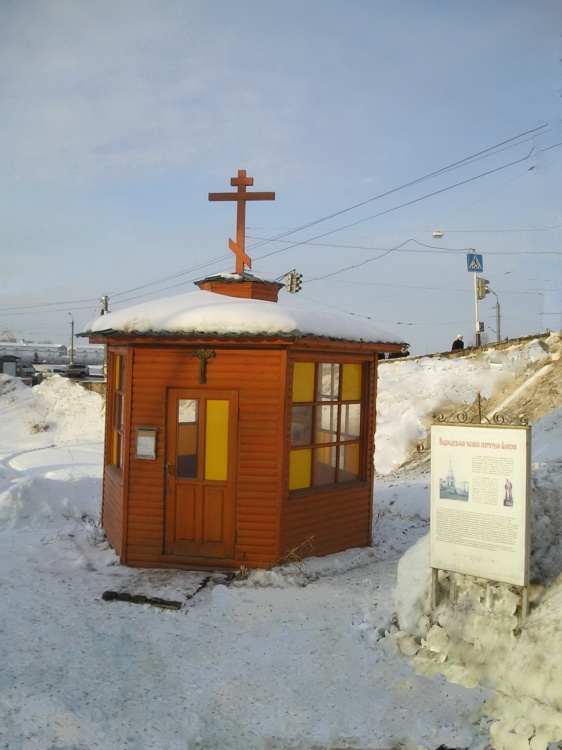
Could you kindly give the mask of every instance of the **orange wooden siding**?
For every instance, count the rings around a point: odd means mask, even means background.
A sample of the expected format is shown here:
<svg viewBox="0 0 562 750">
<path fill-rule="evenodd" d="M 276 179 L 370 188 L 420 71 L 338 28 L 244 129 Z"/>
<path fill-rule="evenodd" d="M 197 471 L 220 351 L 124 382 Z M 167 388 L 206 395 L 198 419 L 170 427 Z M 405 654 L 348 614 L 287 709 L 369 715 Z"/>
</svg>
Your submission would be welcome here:
<svg viewBox="0 0 562 750">
<path fill-rule="evenodd" d="M 119 473 L 106 466 L 104 473 L 103 484 L 102 525 L 110 543 L 117 555 L 121 556 L 122 552 L 123 512 L 123 487 L 122 478 Z"/>
<path fill-rule="evenodd" d="M 370 544 L 371 539 L 377 350 L 374 345 L 313 339 L 262 341 L 251 339 L 225 342 L 220 340 L 174 342 L 133 338 L 127 346 L 121 337 L 109 349 L 127 354 L 127 385 L 125 434 L 126 446 L 123 471 L 106 465 L 104 475 L 103 525 L 110 542 L 125 564 L 145 567 L 212 568 L 266 567 L 276 562 L 285 553 L 314 536 L 312 555 L 323 555 Z M 172 389 L 237 390 L 239 403 L 237 449 L 235 554 L 231 559 L 202 559 L 164 553 L 165 507 L 165 454 L 167 393 Z M 355 363 L 364 365 L 363 402 L 366 406 L 363 427 L 362 482 L 311 491 L 288 493 L 290 445 L 292 366 L 294 361 Z M 156 460 L 136 459 L 135 454 L 136 427 L 154 427 L 158 429 Z M 207 362 L 205 385 L 199 382 L 200 361 L 192 351 L 203 346 L 217 354 Z"/>
<path fill-rule="evenodd" d="M 366 487 L 356 486 L 321 493 L 309 494 L 296 498 L 291 498 L 285 503 L 283 516 L 282 551 L 288 551 L 299 547 L 312 536 L 311 555 L 320 556 L 355 547 L 369 546 L 371 539 L 370 529 L 371 509 L 371 499 Z"/>
<path fill-rule="evenodd" d="M 239 417 L 236 528 L 236 552 L 234 560 L 216 560 L 217 567 L 269 564 L 278 555 L 280 482 L 280 469 L 282 462 L 284 354 L 283 350 L 266 350 L 226 349 L 210 346 L 217 354 L 207 365 L 207 381 L 205 385 L 199 384 L 199 360 L 192 356 L 192 350 L 166 347 L 135 346 L 131 412 L 131 425 L 158 427 L 157 461 L 134 459 L 134 429 L 131 429 L 127 529 L 126 562 L 135 565 L 151 565 L 162 563 L 189 565 L 189 558 L 163 554 L 164 504 L 164 448 L 166 400 L 167 386 L 178 388 L 230 389 L 235 388 L 239 391 Z"/>
</svg>

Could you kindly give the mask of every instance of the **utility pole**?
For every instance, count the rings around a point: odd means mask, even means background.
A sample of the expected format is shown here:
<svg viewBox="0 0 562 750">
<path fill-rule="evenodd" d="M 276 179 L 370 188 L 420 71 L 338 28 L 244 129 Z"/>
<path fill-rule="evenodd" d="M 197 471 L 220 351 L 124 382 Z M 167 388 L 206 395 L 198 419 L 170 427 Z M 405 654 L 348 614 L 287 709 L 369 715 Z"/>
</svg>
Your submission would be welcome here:
<svg viewBox="0 0 562 750">
<path fill-rule="evenodd" d="M 492 290 L 488 288 L 487 291 L 491 292 L 496 298 L 495 313 L 496 311 L 496 341 L 499 343 L 501 340 L 500 325 L 500 306 L 498 297 L 496 293 Z"/>
<path fill-rule="evenodd" d="M 475 347 L 481 347 L 481 333 L 483 326 L 479 320 L 478 300 L 483 298 L 490 291 L 487 286 L 488 280 L 481 278 L 477 278 L 477 272 L 483 272 L 483 255 L 477 253 L 476 249 L 472 249 L 467 255 L 467 271 L 473 273 L 474 300 L 475 312 Z M 437 230 L 432 233 L 433 238 L 443 238 L 443 232 Z M 496 308 L 497 314 L 498 340 L 499 342 L 499 303 Z"/>
<path fill-rule="evenodd" d="M 73 317 L 71 313 L 68 313 L 71 318 L 71 335 L 70 342 L 69 363 L 73 365 L 74 343 L 74 321 Z"/>
<path fill-rule="evenodd" d="M 481 254 L 477 254 L 475 249 L 471 249 L 471 253 L 467 253 L 467 270 L 473 273 L 474 285 L 475 318 L 475 343 L 476 347 L 480 347 L 481 343 L 481 339 L 480 335 L 481 331 L 481 327 L 479 319 L 478 309 L 479 289 L 479 283 L 476 275 L 478 271 L 483 271 L 483 257 Z"/>
<path fill-rule="evenodd" d="M 475 343 L 476 347 L 480 347 L 481 345 L 480 327 L 478 307 L 478 292 L 477 279 L 476 274 L 473 275 L 474 281 L 474 290 L 475 312 Z"/>
<path fill-rule="evenodd" d="M 500 342 L 501 338 L 500 325 L 500 306 L 498 296 L 489 286 L 489 280 L 482 277 L 476 277 L 477 289 L 477 296 L 479 300 L 484 299 L 491 292 L 496 298 L 495 313 L 496 311 L 496 330 L 495 328 L 497 342 Z"/>
<path fill-rule="evenodd" d="M 107 343 L 104 347 L 104 359 L 102 367 L 102 371 L 104 379 L 107 380 L 108 349 Z M 102 306 L 101 311 L 101 315 L 104 315 L 108 313 L 108 305 L 109 299 L 108 295 L 102 295 L 100 299 Z"/>
</svg>

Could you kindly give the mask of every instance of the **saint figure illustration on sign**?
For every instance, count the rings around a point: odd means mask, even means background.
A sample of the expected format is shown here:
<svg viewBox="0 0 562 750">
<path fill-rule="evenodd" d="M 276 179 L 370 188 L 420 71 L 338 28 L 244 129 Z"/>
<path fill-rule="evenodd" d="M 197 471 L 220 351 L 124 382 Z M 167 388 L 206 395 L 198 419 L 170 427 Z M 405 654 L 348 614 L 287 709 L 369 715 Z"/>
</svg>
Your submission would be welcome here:
<svg viewBox="0 0 562 750">
<path fill-rule="evenodd" d="M 504 506 L 513 507 L 512 482 L 508 479 L 506 479 L 505 487 L 504 502 L 503 501 Z"/>
</svg>

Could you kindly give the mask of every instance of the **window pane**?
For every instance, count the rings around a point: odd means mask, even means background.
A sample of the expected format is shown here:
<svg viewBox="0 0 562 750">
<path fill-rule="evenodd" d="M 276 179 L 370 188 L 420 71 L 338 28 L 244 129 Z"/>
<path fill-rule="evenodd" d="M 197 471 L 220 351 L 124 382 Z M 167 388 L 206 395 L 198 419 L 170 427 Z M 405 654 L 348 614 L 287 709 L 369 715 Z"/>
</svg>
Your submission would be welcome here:
<svg viewBox="0 0 562 750">
<path fill-rule="evenodd" d="M 359 443 L 354 443 L 352 444 L 340 446 L 339 461 L 338 482 L 350 481 L 359 478 L 360 471 L 359 460 L 360 453 L 359 448 Z"/>
<path fill-rule="evenodd" d="M 122 437 L 120 433 L 114 430 L 113 434 L 112 457 L 111 463 L 120 469 L 122 467 L 123 449 L 123 444 Z"/>
<path fill-rule="evenodd" d="M 312 406 L 292 407 L 291 438 L 291 446 L 308 445 L 312 442 Z"/>
<path fill-rule="evenodd" d="M 318 365 L 317 401 L 334 401 L 338 399 L 339 391 L 339 381 L 340 365 L 333 363 L 323 363 Z"/>
<path fill-rule="evenodd" d="M 328 406 L 318 406 L 316 413 L 316 421 L 314 442 L 318 444 L 333 442 L 337 441 L 337 421 L 338 405 L 330 405 Z"/>
<path fill-rule="evenodd" d="M 314 363 L 306 363 L 298 362 L 294 364 L 293 375 L 293 402 L 312 402 L 314 399 L 314 381 L 315 367 Z"/>
<path fill-rule="evenodd" d="M 178 423 L 193 423 L 198 422 L 199 416 L 198 417 L 199 409 L 199 399 L 178 399 Z"/>
<path fill-rule="evenodd" d="M 295 490 L 307 488 L 311 486 L 311 457 L 312 453 L 311 449 L 304 449 L 302 450 L 291 450 L 290 455 L 289 482 L 289 490 Z"/>
<path fill-rule="evenodd" d="M 341 399 L 345 401 L 353 400 L 357 401 L 361 399 L 362 381 L 362 364 L 344 364 L 342 367 L 342 390 Z"/>
<path fill-rule="evenodd" d="M 336 467 L 336 446 L 328 446 L 314 450 L 313 477 L 313 486 L 320 486 L 335 483 Z"/>
<path fill-rule="evenodd" d="M 111 439 L 109 461 L 118 468 L 122 468 L 124 461 L 124 411 L 125 399 L 124 395 L 125 373 L 125 356 L 114 354 L 110 362 L 113 373 L 110 380 L 113 384 L 110 407 L 112 411 L 112 435 Z"/>
<path fill-rule="evenodd" d="M 115 355 L 114 362 L 115 380 L 114 378 L 115 390 L 123 392 L 125 389 L 125 357 L 122 355 Z"/>
<path fill-rule="evenodd" d="M 229 401 L 209 399 L 206 403 L 205 458 L 205 480 L 227 481 L 228 453 Z"/>
<path fill-rule="evenodd" d="M 123 427 L 123 398 L 120 394 L 116 393 L 114 395 L 114 408 L 113 425 L 114 429 L 122 431 Z"/>
<path fill-rule="evenodd" d="M 198 474 L 198 424 L 192 424 L 178 423 L 177 444 L 176 475 L 181 478 L 197 478 Z"/>
<path fill-rule="evenodd" d="M 357 439 L 360 435 L 360 428 L 361 404 L 343 404 L 341 407 L 341 440 L 352 440 Z"/>
<path fill-rule="evenodd" d="M 190 399 L 178 399 L 177 449 L 176 464 L 176 476 L 180 478 L 196 479 L 198 476 L 198 442 L 199 427 L 198 423 L 199 405 L 199 401 Z"/>
</svg>

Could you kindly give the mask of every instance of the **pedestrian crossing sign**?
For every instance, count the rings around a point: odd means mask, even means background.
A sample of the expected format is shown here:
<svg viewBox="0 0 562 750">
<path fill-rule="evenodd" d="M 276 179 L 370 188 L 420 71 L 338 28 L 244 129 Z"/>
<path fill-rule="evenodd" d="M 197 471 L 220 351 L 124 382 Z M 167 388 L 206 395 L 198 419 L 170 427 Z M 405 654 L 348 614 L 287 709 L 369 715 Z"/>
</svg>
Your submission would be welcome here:
<svg viewBox="0 0 562 750">
<path fill-rule="evenodd" d="M 483 254 L 468 253 L 467 256 L 467 270 L 470 272 L 483 272 Z"/>
</svg>

